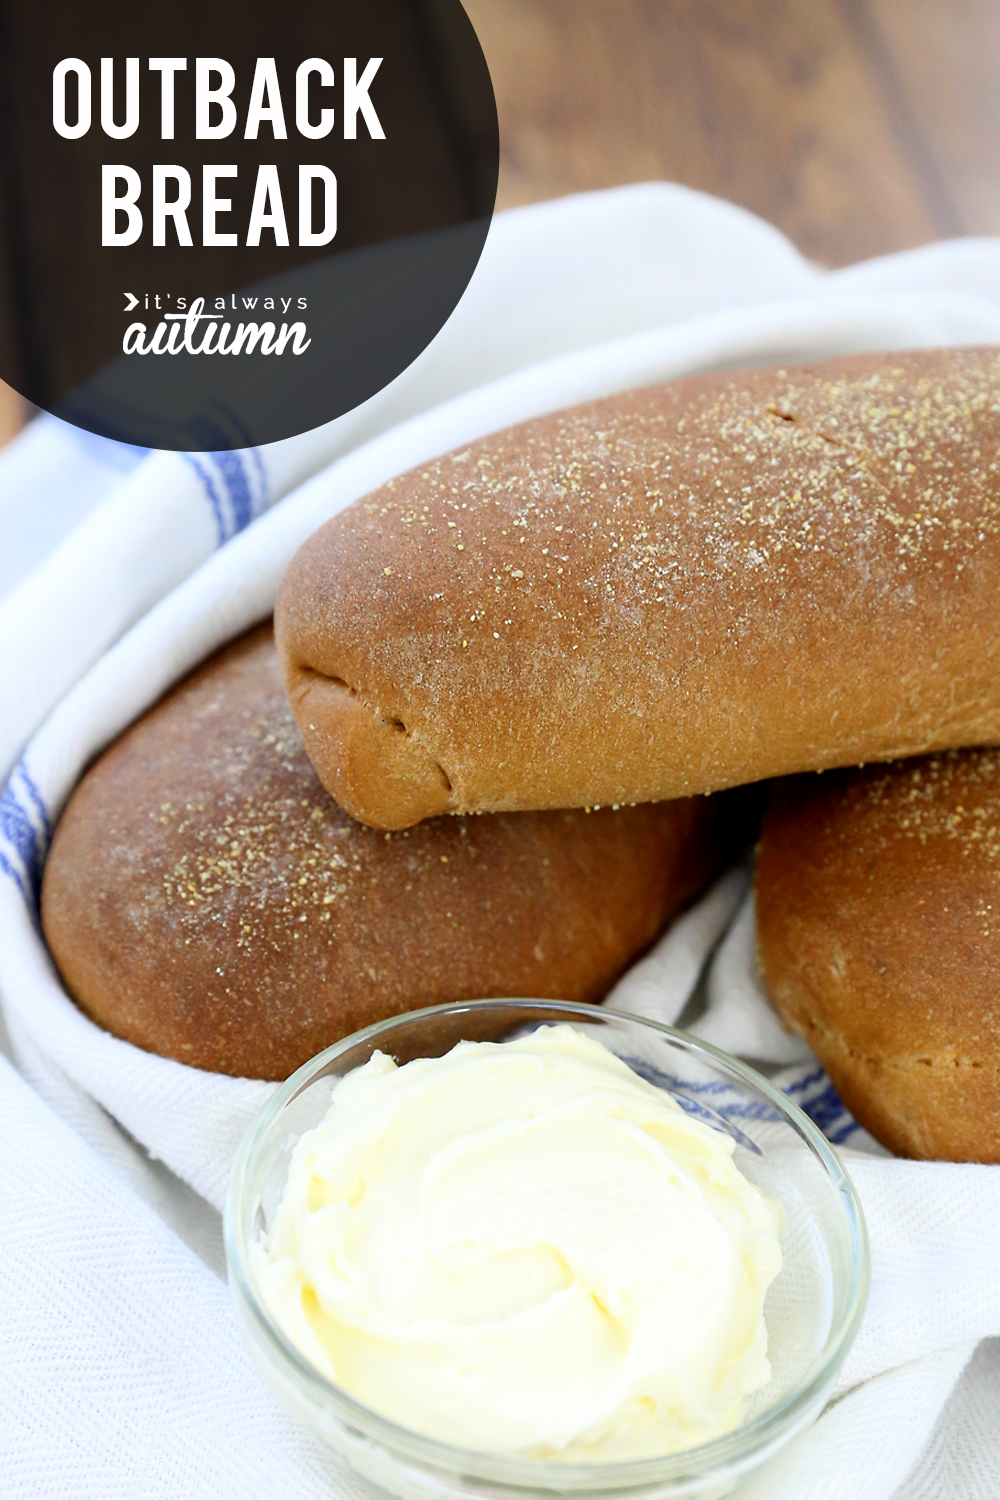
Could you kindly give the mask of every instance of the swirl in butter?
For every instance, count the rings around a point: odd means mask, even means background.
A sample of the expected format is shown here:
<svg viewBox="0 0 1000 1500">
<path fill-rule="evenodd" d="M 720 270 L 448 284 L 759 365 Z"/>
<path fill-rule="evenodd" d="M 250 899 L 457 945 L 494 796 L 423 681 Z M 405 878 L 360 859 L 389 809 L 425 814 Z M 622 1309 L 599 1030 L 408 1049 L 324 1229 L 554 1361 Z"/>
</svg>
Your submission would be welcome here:
<svg viewBox="0 0 1000 1500">
<path fill-rule="evenodd" d="M 291 1342 L 323 1373 L 352 1396 L 400 1425 L 462 1447 L 565 1462 L 623 1460 L 659 1455 L 708 1441 L 739 1425 L 747 1396 L 769 1380 L 763 1297 L 781 1265 L 779 1209 L 733 1165 L 733 1138 L 692 1115 L 582 1031 L 560 1024 L 503 1044 L 462 1042 L 444 1057 L 397 1064 L 380 1052 L 336 1085 L 326 1118 L 297 1141 L 271 1234 L 255 1250 L 257 1282 L 265 1303 Z"/>
</svg>

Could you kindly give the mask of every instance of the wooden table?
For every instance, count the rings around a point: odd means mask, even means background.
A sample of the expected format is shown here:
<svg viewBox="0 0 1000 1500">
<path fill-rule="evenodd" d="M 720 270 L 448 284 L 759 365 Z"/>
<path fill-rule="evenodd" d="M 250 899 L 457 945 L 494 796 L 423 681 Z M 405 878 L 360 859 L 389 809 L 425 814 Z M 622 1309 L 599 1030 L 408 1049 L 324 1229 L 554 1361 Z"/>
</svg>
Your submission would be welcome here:
<svg viewBox="0 0 1000 1500">
<path fill-rule="evenodd" d="M 489 62 L 498 101 L 501 137 L 500 207 L 641 179 L 669 178 L 733 200 L 774 222 L 807 254 L 832 266 L 946 236 L 1000 232 L 1000 3 L 996 0 L 464 0 Z"/>
<path fill-rule="evenodd" d="M 736 201 L 778 225 L 806 254 L 833 266 L 949 235 L 1000 233 L 1000 0 L 464 0 L 487 56 L 497 95 L 501 136 L 500 208 L 577 191 L 654 178 L 679 181 Z M 19 400 L 5 388 L 0 395 L 0 438 L 15 430 L 23 415 Z"/>
</svg>

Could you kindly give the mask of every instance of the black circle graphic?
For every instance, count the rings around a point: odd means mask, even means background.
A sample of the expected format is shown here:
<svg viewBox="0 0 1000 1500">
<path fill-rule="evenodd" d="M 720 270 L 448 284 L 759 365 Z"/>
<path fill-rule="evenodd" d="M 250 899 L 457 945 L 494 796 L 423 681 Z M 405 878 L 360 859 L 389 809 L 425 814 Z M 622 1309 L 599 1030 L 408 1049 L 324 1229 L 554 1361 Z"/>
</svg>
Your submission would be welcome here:
<svg viewBox="0 0 1000 1500">
<path fill-rule="evenodd" d="M 148 448 L 223 450 L 295 436 L 351 410 L 399 375 L 439 332 L 469 283 L 485 242 L 495 201 L 499 152 L 496 108 L 489 71 L 460 0 L 174 0 L 166 7 L 125 0 L 0 0 L 0 376 L 37 405 L 91 431 Z"/>
</svg>

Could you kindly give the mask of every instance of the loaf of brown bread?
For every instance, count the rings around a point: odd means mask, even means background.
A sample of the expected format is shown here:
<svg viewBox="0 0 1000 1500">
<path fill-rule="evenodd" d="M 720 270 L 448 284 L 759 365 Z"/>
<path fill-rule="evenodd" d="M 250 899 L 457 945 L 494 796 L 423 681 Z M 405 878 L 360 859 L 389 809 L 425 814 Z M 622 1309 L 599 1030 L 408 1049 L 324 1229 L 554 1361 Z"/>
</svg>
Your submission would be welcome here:
<svg viewBox="0 0 1000 1500">
<path fill-rule="evenodd" d="M 732 856 L 746 830 L 733 799 L 705 799 L 590 814 L 580 811 L 436 820 L 405 834 L 384 834 L 358 824 L 331 801 L 308 761 L 285 698 L 269 625 L 240 638 L 185 680 L 122 735 L 84 775 L 58 825 L 43 877 L 42 914 L 46 939 L 70 992 L 87 1013 L 121 1038 L 201 1068 L 278 1079 L 337 1038 L 378 1019 L 435 1002 L 506 995 L 598 1001 L 626 965 Z"/>
<path fill-rule="evenodd" d="M 914 1157 L 1000 1162 L 1000 751 L 952 752 L 886 767 L 797 778 L 776 785 L 762 833 L 756 877 L 759 957 L 766 982 L 780 1015 L 818 1054 L 846 1105 L 870 1132 L 897 1153 Z"/>
<path fill-rule="evenodd" d="M 328 522 L 295 555 L 279 594 L 276 632 L 293 709 L 319 777 L 343 807 L 372 825 L 398 829 L 440 812 L 620 804 L 687 795 L 778 775 L 1000 740 L 1000 351 L 968 349 L 843 358 L 814 366 L 695 377 L 591 403 L 505 431 L 404 475 Z"/>
</svg>

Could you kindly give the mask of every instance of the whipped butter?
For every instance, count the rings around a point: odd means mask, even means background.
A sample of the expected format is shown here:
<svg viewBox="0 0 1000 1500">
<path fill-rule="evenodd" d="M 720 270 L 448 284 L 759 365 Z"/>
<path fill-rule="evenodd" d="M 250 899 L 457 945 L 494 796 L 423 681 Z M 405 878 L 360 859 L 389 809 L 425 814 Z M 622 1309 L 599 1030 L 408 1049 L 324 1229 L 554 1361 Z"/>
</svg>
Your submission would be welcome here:
<svg viewBox="0 0 1000 1500">
<path fill-rule="evenodd" d="M 462 1447 L 560 1461 L 608 1461 L 653 1456 L 705 1442 L 739 1425 L 747 1396 L 769 1380 L 763 1297 L 781 1265 L 780 1210 L 733 1165 L 733 1139 L 685 1110 L 582 1031 L 560 1024 L 503 1044 L 462 1042 L 444 1057 L 397 1064 L 380 1052 L 337 1084 L 326 1118 L 298 1140 L 270 1235 L 255 1249 L 255 1273 L 263 1301 L 293 1344 L 344 1391 L 400 1425 Z"/>
</svg>

